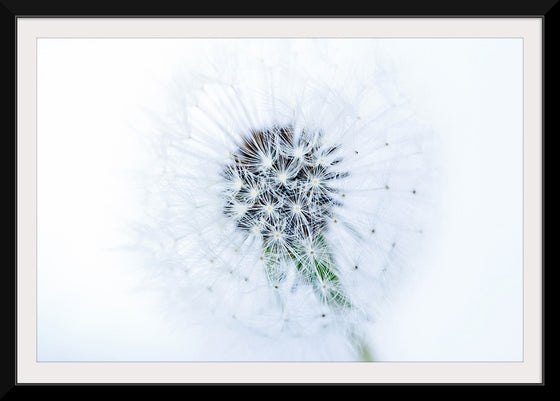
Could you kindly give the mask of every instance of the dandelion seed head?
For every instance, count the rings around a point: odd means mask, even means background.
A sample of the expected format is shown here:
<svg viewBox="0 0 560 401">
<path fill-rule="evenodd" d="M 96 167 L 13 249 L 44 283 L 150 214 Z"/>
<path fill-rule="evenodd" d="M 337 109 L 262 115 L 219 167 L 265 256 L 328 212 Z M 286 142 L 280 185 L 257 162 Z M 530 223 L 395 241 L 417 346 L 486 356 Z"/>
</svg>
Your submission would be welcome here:
<svg viewBox="0 0 560 401">
<path fill-rule="evenodd" d="M 330 173 L 327 166 L 312 163 L 324 150 L 321 143 L 322 133 L 303 130 L 296 139 L 294 125 L 274 125 L 266 129 L 255 130 L 246 135 L 233 153 L 234 157 L 223 168 L 222 177 L 226 180 L 226 184 L 235 188 L 248 188 L 247 194 L 225 192 L 223 213 L 238 222 L 238 227 L 241 231 L 254 230 L 264 211 L 264 217 L 268 224 L 258 225 L 265 236 L 274 236 L 273 223 L 285 227 L 284 239 L 292 246 L 296 246 L 300 243 L 322 232 L 327 227 L 326 223 L 336 205 L 332 200 L 337 191 L 333 188 L 317 191 L 325 180 L 336 181 L 339 175 Z M 245 195 L 253 206 L 246 209 L 242 205 L 246 205 Z M 260 157 L 263 152 L 273 156 Z M 238 219 L 242 213 L 244 217 L 243 222 Z M 267 169 L 258 168 L 266 164 Z M 261 160 L 255 163 L 255 157 Z M 234 207 L 230 206 L 233 199 Z M 285 258 L 289 255 L 279 255 Z"/>
<path fill-rule="evenodd" d="M 180 283 L 178 302 L 193 305 L 190 313 L 211 320 L 219 316 L 223 321 L 277 338 L 310 336 L 313 344 L 326 337 L 325 326 L 349 330 L 370 323 L 386 292 L 386 277 L 409 265 L 427 216 L 426 200 L 431 194 L 424 180 L 426 168 L 422 142 L 425 137 L 409 116 L 392 97 L 389 78 L 360 56 L 354 61 L 363 67 L 363 76 L 344 68 L 345 62 L 335 66 L 319 47 L 310 46 L 304 51 L 290 53 L 289 45 L 279 53 L 267 49 L 268 42 L 255 41 L 253 51 L 245 51 L 245 42 L 233 51 L 226 46 L 219 62 L 191 66 L 200 75 L 186 74 L 197 90 L 185 90 L 178 109 L 160 130 L 165 150 L 160 195 L 164 199 L 153 234 L 171 238 L 158 254 L 158 270 L 174 270 L 171 287 Z M 284 66 L 285 56 L 294 56 L 294 65 Z M 255 62 L 254 53 L 263 58 Z"/>
</svg>

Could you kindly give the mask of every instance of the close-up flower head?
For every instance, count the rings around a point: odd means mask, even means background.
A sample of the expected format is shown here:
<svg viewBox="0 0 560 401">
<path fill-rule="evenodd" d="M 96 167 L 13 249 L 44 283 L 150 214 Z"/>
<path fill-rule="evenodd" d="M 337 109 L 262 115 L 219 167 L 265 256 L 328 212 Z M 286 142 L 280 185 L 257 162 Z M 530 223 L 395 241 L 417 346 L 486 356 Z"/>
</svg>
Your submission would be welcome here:
<svg viewBox="0 0 560 401">
<path fill-rule="evenodd" d="M 382 61 L 373 41 L 285 39 L 208 40 L 204 49 L 176 72 L 174 80 L 166 85 L 161 110 L 153 113 L 152 140 L 158 152 L 153 176 L 151 222 L 146 240 L 154 249 L 151 268 L 163 279 L 167 300 L 195 322 L 219 323 L 261 337 L 281 340 L 298 338 L 326 346 L 326 359 L 373 360 L 375 351 L 370 348 L 369 331 L 393 284 L 403 272 L 413 269 L 415 253 L 421 248 L 431 207 L 432 163 L 430 131 L 415 118 L 414 110 L 397 88 L 395 73 Z M 281 358 L 319 358 L 288 353 Z M 251 360 L 265 357 L 249 354 Z"/>
</svg>

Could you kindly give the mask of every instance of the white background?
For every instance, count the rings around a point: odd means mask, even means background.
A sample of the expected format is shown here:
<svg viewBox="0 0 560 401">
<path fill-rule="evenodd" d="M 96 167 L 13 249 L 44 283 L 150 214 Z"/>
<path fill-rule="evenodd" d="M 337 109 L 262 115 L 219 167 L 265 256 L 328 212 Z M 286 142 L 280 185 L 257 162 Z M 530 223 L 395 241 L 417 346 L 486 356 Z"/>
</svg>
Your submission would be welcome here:
<svg viewBox="0 0 560 401">
<path fill-rule="evenodd" d="M 178 41 L 133 39 L 39 39 L 38 52 L 38 361 L 103 361 L 114 360 L 141 361 L 187 360 L 201 354 L 198 333 L 176 332 L 158 306 L 157 300 L 141 280 L 140 269 L 116 248 L 127 241 L 122 222 L 139 216 L 139 201 L 135 198 L 129 173 L 149 164 L 150 157 L 130 122 L 143 119 L 136 108 L 141 101 L 156 95 L 158 86 L 169 78 L 178 59 Z M 405 286 L 404 293 L 379 322 L 375 343 L 379 359 L 393 361 L 522 361 L 522 65 L 522 40 L 516 39 L 387 39 L 380 44 L 399 69 L 402 88 L 428 120 L 442 142 L 442 163 L 445 167 L 445 178 L 442 184 L 439 234 L 428 253 L 423 272 Z M 203 45 L 198 39 L 192 48 Z"/>
</svg>

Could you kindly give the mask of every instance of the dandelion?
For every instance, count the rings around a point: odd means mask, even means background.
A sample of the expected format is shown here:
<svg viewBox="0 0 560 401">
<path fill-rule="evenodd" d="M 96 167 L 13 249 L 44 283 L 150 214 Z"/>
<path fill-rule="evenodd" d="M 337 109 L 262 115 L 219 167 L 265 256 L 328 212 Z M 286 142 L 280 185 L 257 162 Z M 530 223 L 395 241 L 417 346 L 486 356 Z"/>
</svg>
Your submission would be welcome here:
<svg viewBox="0 0 560 401">
<path fill-rule="evenodd" d="M 349 348 L 353 359 L 371 359 L 367 331 L 383 301 L 388 278 L 408 265 L 421 236 L 426 213 L 427 162 L 424 133 L 391 87 L 389 77 L 369 55 L 348 61 L 349 67 L 364 67 L 350 71 L 330 61 L 317 41 L 285 40 L 281 43 L 245 39 L 213 42 L 222 46 L 202 68 L 189 67 L 176 90 L 166 114 L 162 113 L 157 126 L 161 152 L 157 192 L 165 206 L 157 210 L 152 233 L 166 246 L 158 251 L 157 270 L 173 277 L 173 284 L 181 294 L 178 299 L 209 319 L 222 320 L 270 338 L 308 338 L 316 340 L 338 332 L 343 340 L 337 346 Z M 345 42 L 321 40 L 336 51 L 344 48 Z M 370 44 L 358 44 L 371 51 Z"/>
</svg>

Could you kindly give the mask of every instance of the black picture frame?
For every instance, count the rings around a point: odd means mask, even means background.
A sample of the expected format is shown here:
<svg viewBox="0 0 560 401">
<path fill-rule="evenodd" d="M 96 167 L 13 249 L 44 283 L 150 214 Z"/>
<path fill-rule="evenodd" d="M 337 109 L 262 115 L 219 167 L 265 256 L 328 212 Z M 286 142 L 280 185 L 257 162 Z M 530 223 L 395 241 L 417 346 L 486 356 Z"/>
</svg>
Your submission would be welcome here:
<svg viewBox="0 0 560 401">
<path fill-rule="evenodd" d="M 218 7 L 211 4 L 192 4 L 188 2 L 159 1 L 150 3 L 106 0 L 93 2 L 5 0 L 0 0 L 0 24 L 5 71 L 0 92 L 4 99 L 3 124 L 8 135 L 12 158 L 4 158 L 5 170 L 13 172 L 13 189 L 12 219 L 5 226 L 10 225 L 14 242 L 10 250 L 13 257 L 13 263 L 6 265 L 1 271 L 0 307 L 3 324 L 0 357 L 1 370 L 0 383 L 0 398 L 8 400 L 31 395 L 46 396 L 55 387 L 73 388 L 79 391 L 87 391 L 99 396 L 106 386 L 113 395 L 122 394 L 131 387 L 141 387 L 141 391 L 145 392 L 150 383 L 139 385 L 55 385 L 21 384 L 17 382 L 16 332 L 17 236 L 17 141 L 16 108 L 17 91 L 16 80 L 16 20 L 22 17 L 182 17 L 247 17 L 256 18 L 279 17 L 388 17 L 411 18 L 428 17 L 443 18 L 496 17 L 500 18 L 517 17 L 532 17 L 543 18 L 543 115 L 544 127 L 542 135 L 543 155 L 543 258 L 545 254 L 544 184 L 546 152 L 545 132 L 556 132 L 555 120 L 551 118 L 554 96 L 558 78 L 554 73 L 558 66 L 552 56 L 557 48 L 554 36 L 558 22 L 558 0 L 515 1 L 481 0 L 466 2 L 400 0 L 389 2 L 346 2 L 342 5 L 330 3 L 321 4 L 320 9 L 314 5 L 290 7 L 288 3 L 266 6 L 262 9 L 249 5 L 244 6 L 234 3 Z M 541 384 L 520 383 L 515 386 L 549 387 L 549 358 L 545 358 L 551 348 L 545 346 L 545 327 L 543 322 L 543 380 Z M 545 272 L 543 259 L 543 306 L 550 296 L 550 278 L 544 280 Z M 154 385 L 154 395 L 162 397 L 161 387 L 174 387 L 169 385 Z M 421 386 L 403 383 L 396 386 Z M 497 382 L 495 386 L 508 386 Z M 383 386 L 378 384 L 367 384 L 371 386 Z M 452 386 L 463 386 L 458 383 Z"/>
</svg>

